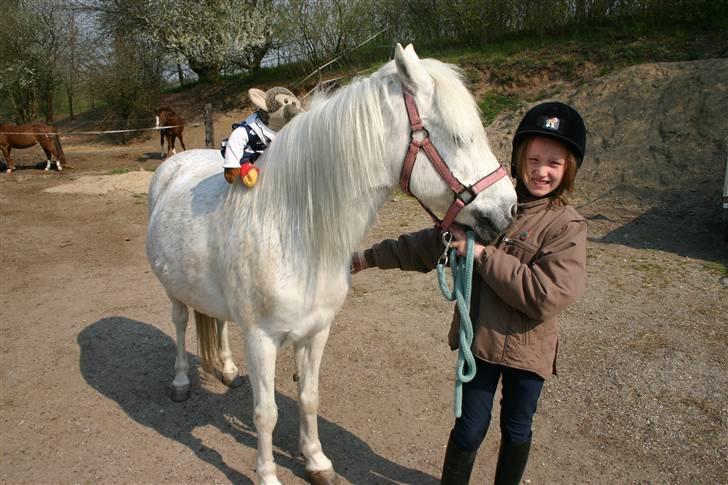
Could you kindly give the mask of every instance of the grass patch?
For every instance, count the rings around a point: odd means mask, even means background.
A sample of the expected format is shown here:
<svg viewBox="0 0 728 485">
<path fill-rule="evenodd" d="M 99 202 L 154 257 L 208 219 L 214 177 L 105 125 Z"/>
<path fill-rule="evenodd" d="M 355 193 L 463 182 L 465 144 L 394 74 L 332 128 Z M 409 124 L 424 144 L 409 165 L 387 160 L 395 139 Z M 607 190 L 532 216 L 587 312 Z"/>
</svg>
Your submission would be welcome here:
<svg viewBox="0 0 728 485">
<path fill-rule="evenodd" d="M 120 175 L 125 174 L 130 172 L 131 170 L 127 168 L 116 168 L 107 172 L 106 175 Z"/>
<path fill-rule="evenodd" d="M 643 284 L 649 286 L 655 286 L 661 288 L 666 288 L 669 284 L 669 278 L 667 278 L 668 273 L 670 270 L 668 267 L 654 263 L 648 262 L 640 262 L 633 267 L 642 273 Z"/>
<path fill-rule="evenodd" d="M 479 104 L 483 120 L 486 125 L 491 123 L 500 112 L 512 110 L 521 102 L 514 96 L 508 96 L 492 92 L 489 92 L 484 95 Z"/>
<path fill-rule="evenodd" d="M 718 262 L 713 262 L 707 261 L 703 263 L 703 268 L 706 270 L 719 276 L 728 276 L 728 267 L 724 263 Z"/>
<path fill-rule="evenodd" d="M 146 205 L 147 203 L 148 197 L 146 193 L 135 193 L 133 194 L 134 202 L 135 204 L 140 205 Z"/>
<path fill-rule="evenodd" d="M 636 267 L 634 268 L 646 274 L 655 275 L 660 275 L 664 274 L 667 270 L 667 268 L 663 266 L 654 263 L 646 262 L 642 262 L 634 266 Z"/>
</svg>

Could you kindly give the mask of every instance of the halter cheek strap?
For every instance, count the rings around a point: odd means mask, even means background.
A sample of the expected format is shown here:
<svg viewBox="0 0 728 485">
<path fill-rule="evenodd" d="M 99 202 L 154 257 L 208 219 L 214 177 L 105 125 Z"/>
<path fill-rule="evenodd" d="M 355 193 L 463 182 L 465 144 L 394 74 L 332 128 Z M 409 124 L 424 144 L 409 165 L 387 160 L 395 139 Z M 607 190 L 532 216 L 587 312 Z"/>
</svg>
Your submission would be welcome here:
<svg viewBox="0 0 728 485">
<path fill-rule="evenodd" d="M 410 124 L 410 143 L 405 156 L 400 177 L 400 188 L 406 193 L 415 197 L 422 206 L 436 222 L 436 226 L 444 231 L 451 226 L 460 210 L 473 201 L 481 191 L 507 175 L 506 170 L 501 166 L 472 185 L 467 187 L 454 176 L 430 140 L 429 132 L 425 128 L 421 118 L 413 95 L 407 90 L 403 88 L 404 100 Z M 439 220 L 430 209 L 425 206 L 410 190 L 409 183 L 416 159 L 420 150 L 423 150 L 429 161 L 440 177 L 454 193 L 455 197 L 443 219 Z M 415 133 L 424 132 L 421 139 L 415 138 Z"/>
</svg>

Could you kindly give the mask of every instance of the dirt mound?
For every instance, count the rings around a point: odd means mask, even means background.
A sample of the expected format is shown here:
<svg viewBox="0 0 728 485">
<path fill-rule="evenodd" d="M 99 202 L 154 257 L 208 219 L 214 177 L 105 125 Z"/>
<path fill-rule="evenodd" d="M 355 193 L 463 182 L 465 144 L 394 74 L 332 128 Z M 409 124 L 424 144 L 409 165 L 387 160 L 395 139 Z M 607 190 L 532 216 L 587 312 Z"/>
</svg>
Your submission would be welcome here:
<svg viewBox="0 0 728 485">
<path fill-rule="evenodd" d="M 574 89 L 563 92 L 556 98 L 572 105 L 583 114 L 589 131 L 587 154 L 578 179 L 581 192 L 626 185 L 651 191 L 676 190 L 696 184 L 718 195 L 722 183 L 728 131 L 728 58 L 696 61 L 648 64 L 634 66 L 594 80 Z M 487 129 L 492 147 L 502 161 L 510 157 L 510 142 L 518 121 L 530 106 L 524 106 L 515 112 L 501 114 Z"/>
</svg>

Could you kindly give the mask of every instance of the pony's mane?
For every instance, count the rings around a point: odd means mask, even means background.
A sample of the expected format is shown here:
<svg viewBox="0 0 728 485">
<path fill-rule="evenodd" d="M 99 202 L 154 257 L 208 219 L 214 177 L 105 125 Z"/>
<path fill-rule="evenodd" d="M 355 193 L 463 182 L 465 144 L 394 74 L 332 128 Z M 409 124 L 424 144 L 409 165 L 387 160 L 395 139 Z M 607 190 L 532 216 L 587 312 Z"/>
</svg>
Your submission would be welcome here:
<svg viewBox="0 0 728 485">
<path fill-rule="evenodd" d="M 388 193 L 391 183 L 391 167 L 386 166 L 384 156 L 389 133 L 382 117 L 386 107 L 391 110 L 388 87 L 399 80 L 392 60 L 370 77 L 357 79 L 331 95 L 318 95 L 312 102 L 310 111 L 298 115 L 282 130 L 257 163 L 263 172 L 253 197 L 240 201 L 239 210 L 245 210 L 244 205 L 254 203 L 254 211 L 263 219 L 282 221 L 275 229 L 279 234 L 260 235 L 264 237 L 279 237 L 286 251 L 286 245 L 294 246 L 307 260 L 307 264 L 329 266 L 337 264 L 349 256 L 368 226 L 361 219 L 371 219 Z M 432 59 L 426 59 L 421 62 L 435 83 L 434 107 L 442 118 L 438 123 L 447 128 L 454 140 L 474 137 L 483 130 L 475 101 L 462 82 L 460 72 L 453 67 Z M 234 195 L 244 197 L 248 190 L 238 185 Z M 357 213 L 350 213 L 354 199 L 359 207 Z"/>
</svg>

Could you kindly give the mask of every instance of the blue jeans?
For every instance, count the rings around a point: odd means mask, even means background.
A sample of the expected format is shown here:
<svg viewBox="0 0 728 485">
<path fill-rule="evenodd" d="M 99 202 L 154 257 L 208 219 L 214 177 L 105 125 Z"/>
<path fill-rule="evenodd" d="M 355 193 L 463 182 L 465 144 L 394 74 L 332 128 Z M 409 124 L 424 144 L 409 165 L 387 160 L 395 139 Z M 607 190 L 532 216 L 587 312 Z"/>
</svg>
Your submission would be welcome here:
<svg viewBox="0 0 728 485">
<path fill-rule="evenodd" d="M 463 385 L 462 416 L 456 419 L 452 434 L 455 443 L 462 451 L 476 451 L 484 439 L 490 423 L 494 398 L 498 382 L 502 375 L 502 393 L 500 423 L 502 438 L 514 444 L 524 443 L 530 439 L 532 422 L 544 382 L 541 377 L 531 372 L 488 363 L 476 358 L 476 374 L 473 380 Z"/>
</svg>

